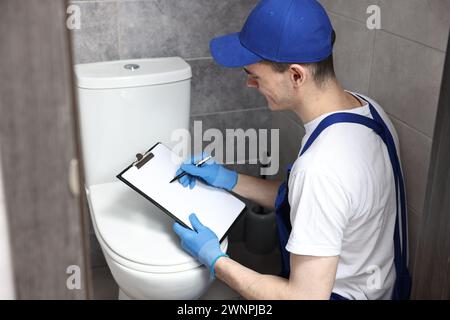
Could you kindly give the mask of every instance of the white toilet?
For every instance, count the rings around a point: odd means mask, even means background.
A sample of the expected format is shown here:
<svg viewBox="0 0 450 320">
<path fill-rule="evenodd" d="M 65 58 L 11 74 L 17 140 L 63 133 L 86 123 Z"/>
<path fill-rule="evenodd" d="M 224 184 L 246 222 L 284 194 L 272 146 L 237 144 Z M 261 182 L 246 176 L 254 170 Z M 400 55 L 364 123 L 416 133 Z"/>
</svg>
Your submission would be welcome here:
<svg viewBox="0 0 450 320">
<path fill-rule="evenodd" d="M 208 270 L 181 248 L 179 239 L 172 230 L 173 220 L 155 206 L 117 179 L 116 175 L 134 160 L 137 152 L 144 152 L 159 141 L 171 147 L 177 142 L 170 141 L 172 132 L 177 129 L 188 129 L 190 108 L 190 80 L 192 75 L 190 66 L 180 57 L 118 61 L 75 65 L 75 70 L 77 81 L 83 158 L 85 173 L 85 186 L 93 227 L 111 272 L 120 289 L 119 299 L 196 299 L 206 292 L 212 282 Z M 221 244 L 223 251 L 227 250 L 228 242 L 226 238 Z"/>
</svg>

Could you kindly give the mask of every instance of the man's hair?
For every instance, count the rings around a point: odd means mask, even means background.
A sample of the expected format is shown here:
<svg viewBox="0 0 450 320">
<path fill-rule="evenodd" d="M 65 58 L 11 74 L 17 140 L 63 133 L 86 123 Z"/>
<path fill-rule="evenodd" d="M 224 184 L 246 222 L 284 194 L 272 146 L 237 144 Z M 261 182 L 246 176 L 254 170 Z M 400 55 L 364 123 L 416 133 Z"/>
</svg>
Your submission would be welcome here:
<svg viewBox="0 0 450 320">
<path fill-rule="evenodd" d="M 299 64 L 307 67 L 311 71 L 313 78 L 317 85 L 321 86 L 329 79 L 333 79 L 336 77 L 335 75 L 333 57 L 333 53 L 329 57 L 321 61 L 313 63 L 280 63 L 266 60 L 263 62 L 271 66 L 273 70 L 282 73 L 288 70 L 292 64 Z M 336 34 L 333 29 L 332 38 L 332 45 L 334 45 L 336 38 Z"/>
</svg>

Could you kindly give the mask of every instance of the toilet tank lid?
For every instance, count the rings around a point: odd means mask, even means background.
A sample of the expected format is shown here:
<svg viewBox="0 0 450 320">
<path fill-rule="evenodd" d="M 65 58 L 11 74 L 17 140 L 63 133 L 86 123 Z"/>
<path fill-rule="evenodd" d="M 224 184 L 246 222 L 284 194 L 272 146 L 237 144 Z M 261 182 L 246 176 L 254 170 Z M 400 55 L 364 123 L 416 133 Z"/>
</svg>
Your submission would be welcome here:
<svg viewBox="0 0 450 320">
<path fill-rule="evenodd" d="M 81 88 L 94 89 L 106 89 L 123 88 L 145 86 L 165 84 L 190 79 L 192 76 L 191 66 L 179 57 L 169 57 L 165 58 L 139 59 L 79 64 L 75 65 L 75 70 L 77 86 Z"/>
</svg>

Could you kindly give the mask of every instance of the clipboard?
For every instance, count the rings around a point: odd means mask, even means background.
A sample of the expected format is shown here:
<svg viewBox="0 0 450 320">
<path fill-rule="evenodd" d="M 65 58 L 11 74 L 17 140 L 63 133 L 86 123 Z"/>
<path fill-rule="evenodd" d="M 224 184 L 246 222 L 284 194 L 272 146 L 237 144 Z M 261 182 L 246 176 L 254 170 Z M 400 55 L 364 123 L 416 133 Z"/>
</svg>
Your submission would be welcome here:
<svg viewBox="0 0 450 320">
<path fill-rule="evenodd" d="M 208 185 L 199 180 L 196 181 L 196 186 L 192 189 L 183 187 L 179 182 L 168 183 L 175 177 L 176 173 L 182 162 L 181 158 L 165 145 L 159 142 L 143 154 L 136 155 L 136 160 L 116 176 L 120 180 L 151 202 L 176 221 L 187 228 L 192 229 L 188 216 L 192 213 L 196 214 L 200 222 L 212 230 L 222 242 L 228 234 L 234 224 L 238 221 L 245 209 L 245 203 L 226 190 L 218 189 Z"/>
</svg>

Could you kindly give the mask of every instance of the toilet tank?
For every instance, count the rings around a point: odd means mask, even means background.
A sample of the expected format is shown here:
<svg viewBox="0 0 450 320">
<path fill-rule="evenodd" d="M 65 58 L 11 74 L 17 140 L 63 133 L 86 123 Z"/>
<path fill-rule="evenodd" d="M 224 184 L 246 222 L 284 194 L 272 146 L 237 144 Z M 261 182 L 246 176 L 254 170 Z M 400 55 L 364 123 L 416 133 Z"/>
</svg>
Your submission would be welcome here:
<svg viewBox="0 0 450 320">
<path fill-rule="evenodd" d="M 178 143 L 171 140 L 171 133 L 177 129 L 188 129 L 190 110 L 190 81 L 192 74 L 190 66 L 182 59 L 178 57 L 130 60 L 82 64 L 77 64 L 75 68 L 82 147 L 86 187 L 97 184 L 112 182 L 116 180 L 115 176 L 135 159 L 136 153 L 142 153 L 146 151 L 156 143 L 161 142 L 171 147 Z"/>
</svg>

